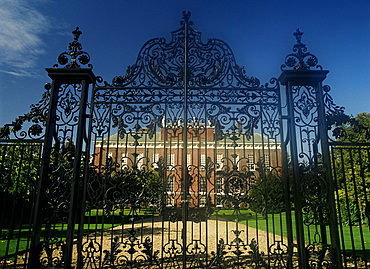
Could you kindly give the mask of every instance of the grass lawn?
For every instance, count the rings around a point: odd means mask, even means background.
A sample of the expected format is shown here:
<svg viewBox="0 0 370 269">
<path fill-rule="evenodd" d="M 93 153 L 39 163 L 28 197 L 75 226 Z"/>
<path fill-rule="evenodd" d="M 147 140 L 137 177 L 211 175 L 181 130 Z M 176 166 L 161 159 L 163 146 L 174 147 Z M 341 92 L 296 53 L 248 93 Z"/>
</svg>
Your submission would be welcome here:
<svg viewBox="0 0 370 269">
<path fill-rule="evenodd" d="M 261 214 L 256 214 L 249 210 L 240 210 L 239 222 L 247 225 L 251 227 L 257 228 L 265 231 L 274 232 L 279 235 L 287 236 L 286 221 L 285 213 L 277 214 L 268 214 L 268 218 L 264 219 Z M 355 252 L 357 257 L 362 257 L 368 259 L 370 258 L 370 231 L 369 227 L 347 226 L 343 226 L 343 236 L 344 240 L 340 239 L 342 243 L 343 240 L 347 255 Z M 307 243 L 313 243 L 317 228 L 320 235 L 320 229 L 314 225 L 306 226 L 304 224 L 305 230 L 304 228 L 305 238 Z M 221 210 L 213 215 L 218 214 L 219 217 L 232 221 L 234 221 L 236 216 L 233 210 Z M 295 216 L 293 211 L 292 214 L 293 238 L 296 239 L 295 224 Z M 351 240 L 351 230 L 352 228 L 353 240 Z M 329 225 L 326 229 L 329 236 Z M 362 228 L 363 242 L 361 236 L 361 230 Z M 340 238 L 342 235 L 339 229 Z"/>
<path fill-rule="evenodd" d="M 85 214 L 84 234 L 88 234 L 93 232 L 111 228 L 130 222 L 129 210 L 124 210 L 124 216 L 120 216 L 120 210 L 116 210 L 113 214 L 111 213 L 108 217 L 104 215 L 103 210 L 99 210 L 93 209 Z M 0 257 L 6 256 L 5 254 L 9 255 L 26 250 L 30 245 L 30 240 L 31 232 L 28 225 L 24 224 L 22 225 L 18 224 L 16 229 L 14 229 L 12 235 L 8 235 L 11 231 L 5 227 L 1 232 L 0 247 Z M 62 241 L 65 240 L 65 236 L 67 228 L 66 224 L 57 223 L 52 225 L 51 229 L 52 231 L 52 237 L 57 238 Z M 144 209 L 140 211 L 138 216 L 135 216 L 135 220 L 142 217 L 151 216 L 153 212 L 149 209 Z M 77 223 L 75 226 L 75 233 L 77 236 L 78 228 Z M 43 232 L 47 228 L 43 225 Z M 102 220 L 104 220 L 104 225 L 102 221 Z M 10 240 L 6 239 L 10 237 Z"/>
<path fill-rule="evenodd" d="M 255 228 L 274 233 L 278 235 L 287 236 L 285 213 L 277 214 L 269 214 L 266 220 L 260 214 L 256 214 L 249 210 L 240 210 L 239 222 Z M 125 210 L 123 217 L 119 215 L 119 209 L 108 217 L 103 216 L 103 210 L 91 210 L 85 214 L 84 234 L 88 234 L 97 231 L 114 227 L 129 222 L 129 210 Z M 347 255 L 351 255 L 354 251 L 357 257 L 370 258 L 370 231 L 368 227 L 362 227 L 362 231 L 365 251 L 363 248 L 361 234 L 361 228 L 356 226 L 352 226 L 352 231 L 353 237 L 351 237 L 351 227 L 347 226 L 343 226 L 343 233 L 344 243 Z M 5 236 L 9 231 L 5 229 L 2 232 L 2 238 L 0 241 L 0 258 L 6 253 L 11 254 L 25 250 L 30 244 L 30 233 L 28 225 L 23 225 L 22 227 L 18 226 L 13 232 L 12 239 L 7 240 Z M 54 232 L 54 236 L 63 241 L 66 232 L 67 224 L 54 224 L 52 228 Z M 214 217 L 217 213 L 219 219 L 225 219 L 231 221 L 235 221 L 236 216 L 233 210 L 221 210 L 214 213 Z M 316 230 L 315 226 L 312 225 L 305 229 L 305 236 L 307 243 L 314 241 Z M 136 218 L 140 218 L 152 215 L 153 211 L 143 209 Z M 296 238 L 295 231 L 295 216 L 293 211 L 292 217 L 293 227 L 293 237 Z M 327 233 L 329 233 L 329 227 L 327 227 Z M 76 224 L 76 234 L 78 226 Z M 102 222 L 104 219 L 104 225 Z M 341 231 L 339 231 L 341 236 Z"/>
</svg>

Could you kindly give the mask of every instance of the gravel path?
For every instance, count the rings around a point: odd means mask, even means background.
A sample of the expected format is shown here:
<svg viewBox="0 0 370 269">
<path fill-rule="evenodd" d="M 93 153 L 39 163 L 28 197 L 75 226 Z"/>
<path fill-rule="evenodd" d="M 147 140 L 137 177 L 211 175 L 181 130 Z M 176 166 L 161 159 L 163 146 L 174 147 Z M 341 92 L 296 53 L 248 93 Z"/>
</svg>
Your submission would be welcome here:
<svg viewBox="0 0 370 269">
<path fill-rule="evenodd" d="M 188 251 L 192 249 L 198 249 L 199 252 L 203 252 L 211 256 L 211 252 L 217 252 L 217 243 L 222 238 L 225 244 L 231 244 L 236 238 L 239 230 L 239 237 L 245 245 L 250 244 L 253 238 L 258 242 L 260 252 L 267 254 L 268 246 L 273 245 L 276 241 L 275 248 L 277 245 L 277 241 L 283 241 L 286 245 L 287 239 L 269 232 L 267 237 L 267 232 L 250 227 L 239 223 L 221 220 L 209 219 L 207 222 L 203 221 L 198 223 L 188 222 L 187 229 L 187 241 Z M 181 250 L 182 238 L 181 240 L 182 221 L 172 222 L 166 221 L 162 222 L 158 216 L 153 222 L 151 218 L 145 219 L 141 222 L 136 222 L 134 225 L 135 235 L 136 239 L 132 241 L 141 243 L 140 248 L 136 245 L 134 248 L 138 251 L 133 254 L 134 259 L 140 255 L 144 249 L 142 244 L 147 237 L 153 243 L 153 252 L 158 251 L 158 257 L 162 258 L 162 246 L 164 246 L 164 252 L 168 251 L 172 248 L 174 250 Z M 125 224 L 96 235 L 95 239 L 102 247 L 102 259 L 104 259 L 104 250 L 111 252 L 111 243 L 117 236 L 117 243 L 130 242 L 130 232 L 132 229 L 132 224 Z M 128 252 L 130 245 L 119 244 L 119 248 L 130 260 Z M 226 250 L 229 254 L 236 249 L 234 247 L 230 251 L 227 246 Z M 251 250 L 249 246 L 246 250 L 240 249 L 246 253 Z M 208 246 L 207 253 L 205 251 L 206 244 Z M 90 235 L 87 239 L 93 239 Z M 163 254 L 165 257 L 169 254 Z"/>
</svg>

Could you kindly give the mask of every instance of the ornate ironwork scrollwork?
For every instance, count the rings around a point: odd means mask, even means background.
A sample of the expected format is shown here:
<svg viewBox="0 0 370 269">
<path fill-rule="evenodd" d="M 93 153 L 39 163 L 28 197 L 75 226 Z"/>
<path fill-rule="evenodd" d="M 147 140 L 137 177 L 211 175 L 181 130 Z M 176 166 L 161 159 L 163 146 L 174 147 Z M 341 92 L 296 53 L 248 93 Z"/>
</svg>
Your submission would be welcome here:
<svg viewBox="0 0 370 269">
<path fill-rule="evenodd" d="M 330 245 L 324 244 L 320 247 L 318 242 L 314 242 L 306 247 L 306 250 L 308 258 L 308 264 L 310 268 L 334 269 L 339 267 L 335 261 L 333 254 L 333 249 Z"/>
<path fill-rule="evenodd" d="M 319 171 L 319 170 L 309 166 L 305 167 L 302 166 L 300 171 L 301 175 L 301 186 L 302 190 L 303 206 L 302 211 L 304 215 L 304 224 L 308 226 L 311 225 L 329 225 L 329 218 L 330 210 L 328 204 L 328 188 L 327 183 L 323 175 L 323 171 Z"/>
<path fill-rule="evenodd" d="M 138 224 L 134 220 L 145 198 L 141 175 L 152 168 L 157 171 L 164 185 L 157 210 L 162 221 L 168 221 L 169 226 L 176 226 L 180 221 L 188 221 L 200 226 L 209 218 L 217 202 L 215 196 L 225 199 L 220 203 L 228 203 L 236 209 L 236 218 L 239 222 L 241 207 L 248 207 L 248 194 L 250 181 L 256 177 L 248 167 L 245 155 L 240 161 L 237 153 L 246 141 L 253 143 L 255 138 L 263 145 L 275 142 L 280 134 L 278 112 L 280 86 L 276 79 L 271 79 L 269 84 L 261 85 L 257 78 L 247 76 L 245 69 L 237 64 L 230 47 L 224 42 L 215 38 L 202 43 L 201 33 L 193 29 L 189 13 L 184 13 L 181 27 L 172 33 L 172 39 L 168 42 L 162 38 L 152 39 L 143 46 L 134 65 L 129 66 L 125 75 L 114 77 L 112 85 L 96 86 L 94 93 L 94 107 L 92 123 L 92 133 L 98 138 L 97 145 L 101 150 L 100 154 L 111 153 L 113 146 L 117 151 L 104 163 L 104 155 L 96 169 L 103 175 L 92 174 L 88 187 L 96 186 L 95 190 L 87 190 L 88 194 L 102 198 L 103 202 L 99 205 L 98 198 L 91 199 L 91 204 L 98 208 L 103 207 L 107 216 L 117 209 L 130 208 L 129 217 L 133 227 Z M 185 261 L 190 267 L 210 267 L 206 249 L 201 239 L 188 239 L 169 236 L 160 250 L 163 258 L 160 262 L 163 268 L 180 268 Z M 236 228 L 233 232 L 235 238 L 222 247 L 223 241 L 219 241 L 218 252 L 212 260 L 214 266 L 228 266 L 236 264 L 245 269 L 250 265 L 262 269 L 264 257 L 253 240 L 249 246 L 241 237 L 242 230 Z M 132 236 L 133 243 L 125 242 L 130 252 L 123 250 L 123 240 L 112 241 L 112 249 L 105 251 L 108 265 L 114 255 L 126 255 L 127 263 L 121 266 L 136 266 L 135 259 L 144 253 L 153 251 L 149 242 L 146 246 L 137 244 L 137 236 Z M 198 149 L 209 148 L 203 163 L 202 156 L 186 161 L 188 166 L 184 168 L 184 161 L 179 153 L 184 144 L 184 136 L 189 137 L 188 149 L 191 143 L 196 144 Z M 208 145 L 207 141 L 214 143 L 214 149 L 225 146 L 227 148 L 222 165 L 216 163 L 218 152 Z M 154 142 L 155 154 L 162 155 L 149 167 L 152 143 L 149 150 L 148 141 Z M 128 169 L 124 169 L 117 163 L 121 155 L 125 154 Z M 216 177 L 222 177 L 222 192 L 216 193 Z M 175 152 L 178 165 L 168 162 L 168 152 L 172 153 Z M 184 77 L 186 71 L 187 77 L 187 100 L 184 99 Z M 180 211 L 189 206 L 186 220 Z M 183 190 L 184 180 L 188 181 L 189 190 Z M 180 167 L 187 170 L 186 179 L 182 178 L 184 174 Z M 143 165 L 138 166 L 139 158 L 144 158 Z M 155 258 L 146 257 L 147 262 L 152 259 L 155 266 Z M 188 47 L 185 54 L 185 38 Z M 144 147 L 147 152 L 141 153 Z M 185 125 L 188 133 L 184 133 Z M 184 108 L 185 100 L 188 106 Z M 190 259 L 184 260 L 185 255 Z"/>
<path fill-rule="evenodd" d="M 329 93 L 331 90 L 330 86 L 326 85 L 323 88 L 323 92 L 324 100 L 326 111 L 326 116 L 328 131 L 332 130 L 332 135 L 331 140 L 335 139 L 336 141 L 365 142 L 370 142 L 370 130 L 367 126 L 363 126 L 357 119 L 352 116 L 347 115 L 344 111 L 344 107 L 339 106 L 334 103 L 334 99 L 332 97 Z"/>
<path fill-rule="evenodd" d="M 16 139 L 20 140 L 27 139 L 31 139 L 35 140 L 44 138 L 45 127 L 48 115 L 48 111 L 50 99 L 50 94 L 51 84 L 47 82 L 44 87 L 46 91 L 44 92 L 40 101 L 36 104 L 32 104 L 30 112 L 26 114 L 15 119 L 11 124 L 7 124 L 2 128 L 0 128 L 0 139 L 8 138 L 12 133 Z M 28 130 L 22 130 L 24 123 L 28 123 L 27 122 L 32 124 L 28 128 Z"/>
<path fill-rule="evenodd" d="M 169 240 L 163 247 L 163 253 L 167 254 L 168 256 L 167 261 L 164 265 L 164 268 L 169 268 L 167 269 L 174 268 L 180 268 L 181 261 L 181 257 L 183 249 L 182 245 L 175 239 L 169 239 Z"/>
<path fill-rule="evenodd" d="M 53 239 L 49 240 L 46 240 L 42 245 L 42 250 L 40 253 L 40 263 L 42 267 L 50 268 L 51 267 L 60 267 L 64 266 L 64 258 L 63 260 L 64 252 L 65 242 L 57 239 Z"/>
<path fill-rule="evenodd" d="M 51 156 L 50 173 L 50 178 L 47 184 L 47 188 L 45 194 L 46 200 L 46 204 L 43 209 L 43 213 L 46 223 L 67 223 L 68 214 L 70 209 L 70 203 L 71 185 L 74 166 L 75 152 L 74 146 L 70 142 L 66 146 L 59 150 L 58 148 L 54 148 Z"/>
<path fill-rule="evenodd" d="M 62 52 L 58 57 L 57 60 L 59 64 L 64 65 L 65 65 L 64 68 L 78 68 L 82 67 L 77 63 L 77 60 L 80 64 L 84 65 L 88 64 L 88 67 L 92 69 L 92 65 L 87 63 L 91 62 L 90 61 L 90 56 L 87 52 L 83 51 L 82 50 L 82 46 L 80 42 L 78 41 L 79 37 L 82 33 L 79 29 L 79 27 L 76 27 L 76 28 L 72 33 L 74 37 L 73 41 L 69 43 L 68 49 L 69 51 Z M 57 63 L 56 65 L 55 63 L 54 67 L 58 67 Z M 70 57 L 70 62 L 68 63 L 69 59 L 67 58 Z"/>
<path fill-rule="evenodd" d="M 307 52 L 307 49 L 306 44 L 301 43 L 301 38 L 303 34 L 298 28 L 294 34 L 293 34 L 295 37 L 297 42 L 293 47 L 293 52 L 295 53 L 288 54 L 285 58 L 285 63 L 281 65 L 281 69 L 282 71 L 287 67 L 289 67 L 293 69 L 291 70 L 301 71 L 310 70 L 311 66 L 312 67 L 318 68 L 322 70 L 322 66 L 318 65 L 318 61 L 317 57 L 309 52 Z"/>
<path fill-rule="evenodd" d="M 234 267 L 243 268 L 263 268 L 265 269 L 270 268 L 266 259 L 265 253 L 260 251 L 257 241 L 253 238 L 249 244 L 244 243 L 244 242 L 239 236 L 242 231 L 238 230 L 233 231 L 235 237 L 232 242 L 228 244 L 221 238 L 217 245 L 217 254 L 213 251 L 211 252 L 212 258 L 209 265 L 209 268 L 230 268 Z M 275 268 L 281 268 L 279 267 L 272 267 Z"/>
<path fill-rule="evenodd" d="M 288 259 L 289 261 L 288 252 L 288 246 L 286 245 L 281 241 L 275 241 L 274 244 L 269 247 L 269 252 L 272 257 L 271 258 L 271 268 L 288 268 Z"/>
<path fill-rule="evenodd" d="M 164 38 L 158 38 L 148 41 L 142 48 L 135 64 L 131 66 L 129 66 L 125 75 L 115 77 L 111 83 L 115 86 L 131 86 L 135 87 L 147 85 L 151 86 L 174 87 L 183 87 L 185 47 L 184 38 L 187 37 L 188 51 L 188 67 L 186 71 L 188 75 L 190 87 L 210 87 L 218 85 L 227 87 L 233 84 L 238 85 L 238 87 L 259 87 L 260 81 L 256 78 L 247 76 L 244 68 L 236 64 L 233 53 L 230 48 L 224 41 L 217 39 L 209 39 L 207 43 L 201 42 L 201 33 L 196 30 L 192 27 L 193 22 L 189 20 L 190 16 L 190 12 L 184 12 L 182 21 L 180 22 L 181 28 L 173 32 L 171 41 L 167 43 Z M 186 28 L 188 32 L 185 33 Z"/>
</svg>

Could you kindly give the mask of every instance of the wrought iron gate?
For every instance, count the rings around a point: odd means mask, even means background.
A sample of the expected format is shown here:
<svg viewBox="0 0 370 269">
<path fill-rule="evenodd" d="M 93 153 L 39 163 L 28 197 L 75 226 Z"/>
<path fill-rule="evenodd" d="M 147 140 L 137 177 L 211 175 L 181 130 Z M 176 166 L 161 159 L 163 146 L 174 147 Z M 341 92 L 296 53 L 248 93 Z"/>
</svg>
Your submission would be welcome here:
<svg viewBox="0 0 370 269">
<path fill-rule="evenodd" d="M 32 168 L 40 172 L 40 177 L 31 181 L 38 184 L 32 204 L 34 208 L 25 250 L 26 256 L 22 257 L 16 253 L 12 265 L 20 264 L 32 268 L 46 267 L 81 268 L 298 268 L 340 268 L 341 263 L 333 184 L 332 180 L 322 84 L 328 71 L 320 70 L 315 56 L 307 52 L 299 30 L 295 33 L 297 40 L 293 53 L 287 56 L 279 79 L 273 78 L 264 85 L 256 78 L 247 76 L 245 70 L 237 64 L 229 46 L 221 40 L 211 39 L 206 43 L 202 42 L 200 33 L 193 28 L 189 13 L 184 12 L 180 29 L 174 31 L 170 43 L 162 38 L 152 39 L 143 46 L 135 64 L 129 67 L 125 75 L 115 77 L 110 84 L 93 74 L 89 55 L 83 51 L 78 39 L 81 33 L 78 28 L 74 32 L 74 41 L 69 44 L 69 50 L 57 58 L 62 67 L 55 66 L 46 70 L 54 82 L 46 85 L 47 92 L 42 100 L 27 117 L 21 118 L 2 130 L 2 137 L 18 132 L 22 123 L 33 119 L 28 135 L 38 137 L 41 144 L 37 145 L 39 163 Z M 11 226 L 8 231 L 22 230 L 22 223 Z M 280 83 L 287 87 L 281 99 Z M 8 154 L 3 149 L 2 167 Z M 4 257 L 11 255 L 8 249 Z"/>
</svg>

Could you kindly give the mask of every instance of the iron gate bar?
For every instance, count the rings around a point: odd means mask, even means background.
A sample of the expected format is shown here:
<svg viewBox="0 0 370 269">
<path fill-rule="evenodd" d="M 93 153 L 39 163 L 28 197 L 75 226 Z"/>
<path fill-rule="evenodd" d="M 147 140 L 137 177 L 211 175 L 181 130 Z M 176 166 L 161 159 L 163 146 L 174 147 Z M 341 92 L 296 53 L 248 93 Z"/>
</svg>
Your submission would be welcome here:
<svg viewBox="0 0 370 269">
<path fill-rule="evenodd" d="M 188 85 L 189 81 L 188 74 L 188 25 L 192 23 L 191 20 L 189 23 L 190 12 L 183 12 L 184 36 L 184 92 L 184 101 L 183 105 L 184 115 L 184 121 L 182 133 L 183 138 L 182 163 L 182 170 L 183 190 L 182 188 L 183 195 L 181 203 L 183 216 L 182 217 L 183 226 L 182 229 L 182 237 L 183 243 L 182 247 L 183 267 L 185 269 L 187 268 L 187 231 L 188 209 L 188 205 L 191 203 L 188 201 L 189 187 L 189 179 L 187 161 L 187 152 L 188 120 L 187 116 L 188 112 L 188 105 L 187 101 L 188 95 Z"/>
<path fill-rule="evenodd" d="M 334 185 L 331 167 L 331 161 L 329 147 L 328 136 L 327 132 L 328 128 L 326 120 L 325 106 L 324 102 L 322 85 L 322 81 L 320 81 L 316 90 L 316 99 L 319 107 L 318 112 L 318 127 L 321 144 L 323 164 L 323 167 L 326 181 L 328 182 L 328 188 L 327 199 L 331 210 L 329 216 L 331 245 L 333 246 L 334 252 L 334 263 L 338 268 L 342 268 L 340 245 L 337 216 L 334 193 Z M 326 238 L 326 226 L 321 226 L 322 233 L 325 233 L 325 240 Z M 326 241 L 322 242 L 326 245 L 329 243 Z"/>
<path fill-rule="evenodd" d="M 45 200 L 44 196 L 43 196 L 46 190 L 45 182 L 48 178 L 48 168 L 50 164 L 50 159 L 52 147 L 55 124 L 56 111 L 57 105 L 57 101 L 58 97 L 57 90 L 59 88 L 59 84 L 53 79 L 51 90 L 51 94 L 46 125 L 44 147 L 42 155 L 42 164 L 40 172 L 40 178 L 38 184 L 38 189 L 35 206 L 35 211 L 32 230 L 30 252 L 30 259 L 28 264 L 28 268 L 40 268 L 41 266 L 39 258 L 39 254 L 42 248 L 40 240 L 41 238 L 41 234 L 42 220 L 39 216 L 40 212 L 39 211 L 42 205 Z"/>
<path fill-rule="evenodd" d="M 283 146 L 281 147 L 282 169 L 282 179 L 284 190 L 284 199 L 286 211 L 288 244 L 288 255 L 287 268 L 293 268 L 293 258 L 294 252 L 293 235 L 293 231 L 291 207 L 291 203 L 290 194 L 291 196 L 289 175 L 287 146 L 291 138 L 289 136 L 290 132 L 288 127 L 286 140 L 284 134 L 284 129 L 285 128 L 281 128 L 280 135 L 280 139 Z M 279 104 L 278 108 L 280 117 L 279 118 L 279 123 L 281 127 L 283 126 L 283 121 L 287 121 L 289 126 L 289 117 L 284 115 L 283 115 L 280 90 L 279 93 Z"/>
</svg>

